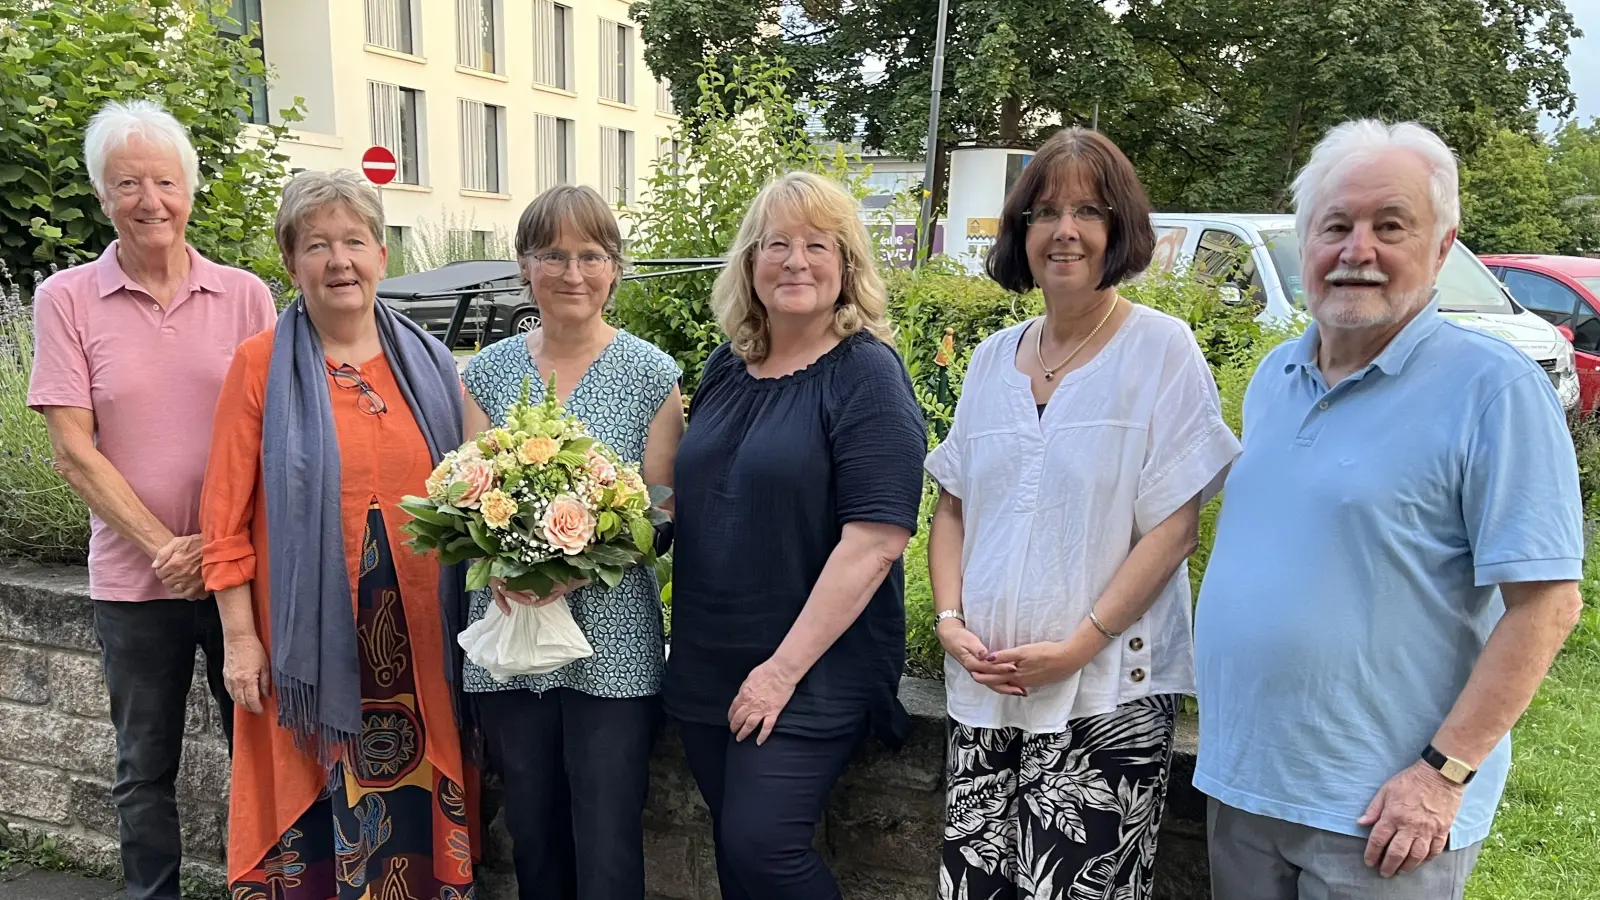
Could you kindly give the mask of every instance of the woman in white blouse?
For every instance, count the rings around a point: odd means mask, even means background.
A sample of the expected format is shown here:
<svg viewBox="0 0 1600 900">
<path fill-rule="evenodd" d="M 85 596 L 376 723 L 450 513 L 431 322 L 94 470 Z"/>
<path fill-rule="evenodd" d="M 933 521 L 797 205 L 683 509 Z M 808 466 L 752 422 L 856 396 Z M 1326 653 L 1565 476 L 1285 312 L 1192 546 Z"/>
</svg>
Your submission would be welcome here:
<svg viewBox="0 0 1600 900">
<path fill-rule="evenodd" d="M 1148 898 L 1175 727 L 1177 696 L 1194 690 L 1187 558 L 1196 546 L 1198 510 L 1218 489 L 1240 446 L 1222 418 L 1215 382 L 1190 330 L 1182 321 L 1119 297 L 1117 286 L 1149 265 L 1154 243 L 1146 195 L 1125 155 L 1098 132 L 1073 127 L 1045 142 L 1009 193 L 986 269 L 995 281 L 1018 294 L 1040 287 L 1046 314 L 990 336 L 973 353 L 950 433 L 925 464 L 941 489 L 928 552 L 951 719 L 941 896 L 1038 900 L 1082 896 Z"/>
</svg>

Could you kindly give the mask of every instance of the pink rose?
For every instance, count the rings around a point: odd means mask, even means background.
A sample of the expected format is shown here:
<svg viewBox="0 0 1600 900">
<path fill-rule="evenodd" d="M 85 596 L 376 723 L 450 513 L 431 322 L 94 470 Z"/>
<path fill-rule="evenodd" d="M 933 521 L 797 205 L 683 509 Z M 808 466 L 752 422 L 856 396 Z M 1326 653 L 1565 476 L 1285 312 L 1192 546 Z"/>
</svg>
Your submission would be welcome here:
<svg viewBox="0 0 1600 900">
<path fill-rule="evenodd" d="M 590 476 L 601 485 L 609 486 L 615 483 L 617 476 L 616 466 L 604 457 L 591 449 L 587 454 L 586 470 Z"/>
<path fill-rule="evenodd" d="M 541 524 L 546 542 L 569 555 L 577 555 L 586 549 L 594 535 L 596 519 L 580 501 L 571 495 L 563 494 L 551 501 L 542 519 Z"/>
<path fill-rule="evenodd" d="M 453 501 L 454 506 L 466 508 L 476 508 L 480 497 L 493 486 L 495 477 L 493 465 L 489 460 L 478 458 L 460 463 L 457 468 L 456 477 L 450 488 L 453 492 L 455 484 L 464 483 L 468 486 L 465 493 Z"/>
</svg>

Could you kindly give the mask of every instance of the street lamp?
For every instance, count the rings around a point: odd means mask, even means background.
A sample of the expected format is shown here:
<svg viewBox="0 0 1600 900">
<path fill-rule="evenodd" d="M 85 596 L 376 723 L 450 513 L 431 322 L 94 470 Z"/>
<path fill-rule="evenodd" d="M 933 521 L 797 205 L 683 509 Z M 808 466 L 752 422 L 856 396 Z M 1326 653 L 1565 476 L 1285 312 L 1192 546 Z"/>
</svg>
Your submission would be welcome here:
<svg viewBox="0 0 1600 900">
<path fill-rule="evenodd" d="M 917 234 L 918 244 L 913 263 L 917 267 L 932 253 L 933 241 L 931 230 L 933 195 L 941 90 L 942 86 L 948 0 L 940 0 L 938 8 L 929 122 L 925 145 L 925 164 L 922 199 Z M 923 252 L 924 241 L 927 253 Z"/>
</svg>

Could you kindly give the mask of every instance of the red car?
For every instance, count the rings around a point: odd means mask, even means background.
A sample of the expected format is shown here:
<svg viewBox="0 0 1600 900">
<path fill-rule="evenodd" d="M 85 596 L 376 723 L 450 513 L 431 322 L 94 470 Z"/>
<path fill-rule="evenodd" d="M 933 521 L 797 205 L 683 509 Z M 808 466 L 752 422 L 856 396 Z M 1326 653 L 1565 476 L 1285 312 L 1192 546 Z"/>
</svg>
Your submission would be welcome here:
<svg viewBox="0 0 1600 900">
<path fill-rule="evenodd" d="M 1600 397 L 1600 259 L 1547 255 L 1484 255 L 1479 258 L 1506 286 L 1518 303 L 1553 324 L 1572 342 L 1580 388 L 1579 409 L 1593 412 Z"/>
</svg>

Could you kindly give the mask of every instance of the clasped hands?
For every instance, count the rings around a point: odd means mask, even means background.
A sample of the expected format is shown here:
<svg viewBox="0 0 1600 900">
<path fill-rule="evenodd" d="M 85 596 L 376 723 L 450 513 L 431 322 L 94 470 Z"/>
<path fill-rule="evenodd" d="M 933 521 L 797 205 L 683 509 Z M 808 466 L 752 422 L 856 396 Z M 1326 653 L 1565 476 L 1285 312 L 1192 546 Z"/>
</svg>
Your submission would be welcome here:
<svg viewBox="0 0 1600 900">
<path fill-rule="evenodd" d="M 174 598 L 189 599 L 200 599 L 207 596 L 201 570 L 203 539 L 201 535 L 175 536 L 161 547 L 154 556 L 152 567 Z"/>
<path fill-rule="evenodd" d="M 1029 688 L 1064 681 L 1083 668 L 1101 648 L 1079 646 L 1075 640 L 1037 642 L 993 652 L 960 619 L 950 618 L 938 623 L 936 634 L 947 653 L 969 672 L 975 681 L 1003 695 L 1026 697 Z"/>
</svg>

